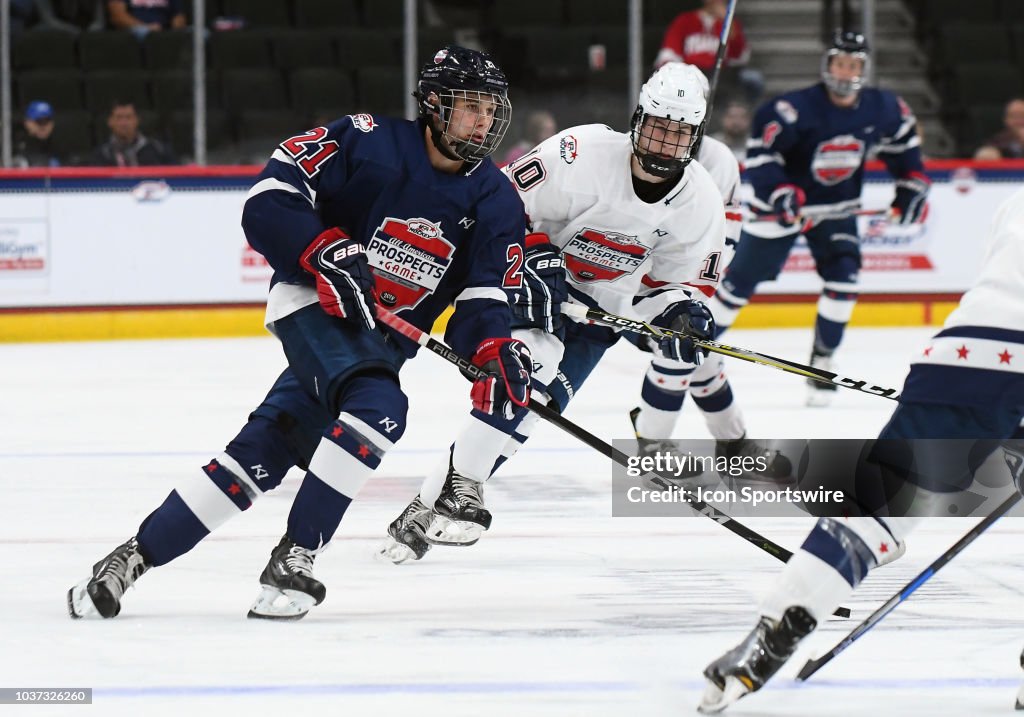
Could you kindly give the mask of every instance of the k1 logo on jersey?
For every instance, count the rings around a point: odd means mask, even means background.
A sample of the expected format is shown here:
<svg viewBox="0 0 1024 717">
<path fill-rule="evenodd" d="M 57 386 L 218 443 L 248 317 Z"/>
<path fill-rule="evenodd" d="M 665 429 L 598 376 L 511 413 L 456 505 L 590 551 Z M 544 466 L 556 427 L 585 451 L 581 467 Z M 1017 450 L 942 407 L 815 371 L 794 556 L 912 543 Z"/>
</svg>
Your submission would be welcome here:
<svg viewBox="0 0 1024 717">
<path fill-rule="evenodd" d="M 567 270 L 575 281 L 582 283 L 602 281 L 614 281 L 625 275 L 632 274 L 645 260 L 650 247 L 639 243 L 636 237 L 606 231 L 584 228 L 573 237 L 562 250 Z"/>
<path fill-rule="evenodd" d="M 382 305 L 392 310 L 416 307 L 427 295 L 435 291 L 449 266 L 455 247 L 445 239 L 439 224 L 421 218 L 403 219 L 387 217 L 375 231 L 366 249 L 367 259 L 375 275 L 378 298 Z"/>
<path fill-rule="evenodd" d="M 843 135 L 820 142 L 815 150 L 811 163 L 811 170 L 815 179 L 820 183 L 829 186 L 838 184 L 851 178 L 862 165 L 865 152 L 865 142 L 851 135 Z"/>
</svg>

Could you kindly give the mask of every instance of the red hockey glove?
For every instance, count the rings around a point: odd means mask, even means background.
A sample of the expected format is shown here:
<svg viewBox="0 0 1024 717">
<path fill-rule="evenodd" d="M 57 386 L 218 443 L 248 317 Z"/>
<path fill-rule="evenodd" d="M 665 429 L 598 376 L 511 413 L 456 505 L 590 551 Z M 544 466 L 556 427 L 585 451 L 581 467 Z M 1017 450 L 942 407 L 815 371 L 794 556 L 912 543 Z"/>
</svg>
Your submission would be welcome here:
<svg viewBox="0 0 1024 717">
<path fill-rule="evenodd" d="M 470 361 L 489 374 L 486 378 L 475 379 L 471 391 L 471 396 L 474 408 L 487 414 L 503 416 L 507 420 L 511 420 L 525 409 L 530 397 L 530 379 L 532 368 L 532 359 L 529 349 L 522 341 L 508 338 L 495 338 L 482 341 Z"/>
</svg>

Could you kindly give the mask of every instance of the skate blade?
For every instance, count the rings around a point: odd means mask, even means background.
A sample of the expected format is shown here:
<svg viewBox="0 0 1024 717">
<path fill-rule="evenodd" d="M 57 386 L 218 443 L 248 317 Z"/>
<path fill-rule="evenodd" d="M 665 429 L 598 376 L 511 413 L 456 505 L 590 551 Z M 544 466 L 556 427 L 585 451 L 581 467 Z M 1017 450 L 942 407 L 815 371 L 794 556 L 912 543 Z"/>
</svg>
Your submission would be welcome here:
<svg viewBox="0 0 1024 717">
<path fill-rule="evenodd" d="M 72 619 L 91 618 L 100 618 L 102 617 L 93 602 L 87 590 L 90 579 L 86 579 L 68 590 L 67 597 L 67 601 L 69 614 Z"/>
<path fill-rule="evenodd" d="M 1015 710 L 1024 711 L 1024 685 L 1022 685 L 1016 699 Z"/>
<path fill-rule="evenodd" d="M 435 513 L 430 525 L 426 531 L 425 538 L 429 544 L 454 547 L 469 546 L 475 544 L 481 537 L 484 529 L 479 524 L 467 521 L 454 521 Z"/>
<path fill-rule="evenodd" d="M 709 681 L 697 709 L 701 714 L 717 714 L 750 692 L 748 688 L 734 676 L 727 676 L 724 689 L 720 688 L 713 682 Z"/>
<path fill-rule="evenodd" d="M 418 559 L 415 553 L 410 547 L 391 538 L 390 538 L 375 552 L 375 557 L 379 560 L 397 565 L 410 561 Z"/>
<path fill-rule="evenodd" d="M 263 585 L 261 592 L 247 614 L 249 619 L 298 620 L 305 616 L 316 603 L 313 597 L 300 591 L 290 590 L 281 590 L 275 587 Z"/>
</svg>

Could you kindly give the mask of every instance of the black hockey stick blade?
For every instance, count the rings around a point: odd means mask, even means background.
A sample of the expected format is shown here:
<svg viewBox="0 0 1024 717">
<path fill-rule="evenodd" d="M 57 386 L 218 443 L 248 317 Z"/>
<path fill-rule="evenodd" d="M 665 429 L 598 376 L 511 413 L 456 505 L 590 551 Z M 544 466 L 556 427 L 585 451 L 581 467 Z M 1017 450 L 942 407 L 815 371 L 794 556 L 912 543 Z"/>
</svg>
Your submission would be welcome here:
<svg viewBox="0 0 1024 717">
<path fill-rule="evenodd" d="M 378 306 L 377 319 L 400 334 L 461 368 L 467 374 L 477 378 L 485 377 L 489 375 L 461 356 L 445 344 L 392 313 Z M 694 511 L 713 520 L 732 532 L 783 562 L 787 562 L 792 556 L 792 552 L 765 537 L 716 508 L 684 492 L 683 497 Z M 558 412 L 541 402 L 530 400 L 526 408 L 620 465 L 627 468 L 629 456 L 567 419 Z M 671 483 L 662 476 L 652 472 L 647 475 L 655 484 L 664 489 L 671 489 Z M 850 617 L 849 608 L 840 607 L 833 614 L 839 617 Z"/>
<path fill-rule="evenodd" d="M 898 592 L 877 609 L 831 649 L 820 657 L 807 661 L 797 674 L 796 678 L 799 682 L 806 680 L 876 625 L 921 586 L 1001 517 L 1011 510 L 1021 498 L 1021 494 L 1015 491 L 991 513 L 969 531 Z"/>
<path fill-rule="evenodd" d="M 869 384 L 865 381 L 841 376 L 829 371 L 742 348 L 729 346 L 717 342 L 690 337 L 696 345 L 711 352 L 774 368 L 821 382 L 897 401 L 900 395 L 896 389 Z M 612 314 L 596 309 L 591 309 L 578 304 L 562 304 L 562 313 L 578 320 L 587 320 L 599 324 L 629 331 L 658 340 L 672 335 L 687 336 L 683 333 L 653 326 L 646 322 Z"/>
</svg>

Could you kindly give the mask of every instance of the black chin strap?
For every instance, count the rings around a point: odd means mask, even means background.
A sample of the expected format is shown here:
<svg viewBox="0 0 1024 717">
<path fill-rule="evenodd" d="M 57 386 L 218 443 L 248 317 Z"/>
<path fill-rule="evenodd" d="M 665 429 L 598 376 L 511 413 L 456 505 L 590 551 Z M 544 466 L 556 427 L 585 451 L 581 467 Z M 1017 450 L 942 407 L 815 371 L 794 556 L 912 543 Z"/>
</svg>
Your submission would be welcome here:
<svg viewBox="0 0 1024 717">
<path fill-rule="evenodd" d="M 437 122 L 441 122 L 439 114 L 437 112 L 427 116 L 426 121 L 430 134 L 432 143 L 439 152 L 448 159 L 455 161 L 466 161 L 465 159 L 457 155 L 444 138 L 444 134 L 435 125 L 434 118 L 437 118 Z"/>
</svg>

